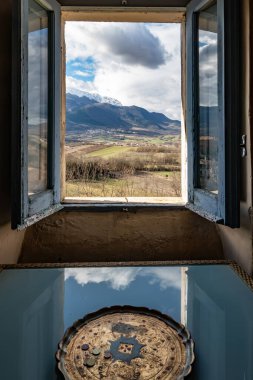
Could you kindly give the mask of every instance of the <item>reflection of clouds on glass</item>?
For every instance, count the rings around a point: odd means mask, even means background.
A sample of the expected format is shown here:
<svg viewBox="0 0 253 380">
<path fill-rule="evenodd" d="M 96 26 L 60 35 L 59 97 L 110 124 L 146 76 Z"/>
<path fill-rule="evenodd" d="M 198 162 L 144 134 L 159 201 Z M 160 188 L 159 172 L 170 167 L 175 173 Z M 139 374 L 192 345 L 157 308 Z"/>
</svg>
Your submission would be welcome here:
<svg viewBox="0 0 253 380">
<path fill-rule="evenodd" d="M 218 145 L 217 140 L 219 128 L 218 105 L 219 101 L 218 96 L 218 50 L 217 17 L 217 3 L 200 12 L 198 21 L 199 23 L 199 106 L 199 147 L 198 151 L 199 159 L 199 187 L 217 193 L 218 169 Z"/>
<path fill-rule="evenodd" d="M 199 71 L 200 91 L 199 95 L 200 99 L 200 105 L 203 106 L 209 106 L 209 107 L 218 105 L 218 72 L 217 49 L 217 33 L 207 31 L 199 30 Z"/>
<path fill-rule="evenodd" d="M 29 0 L 28 51 L 28 138 L 28 191 L 30 195 L 47 189 L 47 138 L 48 116 L 48 16 L 47 12 L 41 5 L 34 1 Z"/>
<path fill-rule="evenodd" d="M 41 29 L 28 33 L 28 113 L 29 124 L 39 124 L 47 121 L 48 115 L 47 107 L 48 99 L 48 29 L 47 28 Z"/>
<path fill-rule="evenodd" d="M 127 288 L 138 276 L 149 277 L 149 284 L 159 284 L 162 290 L 171 287 L 180 289 L 181 285 L 181 272 L 180 268 L 150 267 L 143 268 L 129 267 L 125 267 L 123 268 L 71 268 L 65 270 L 65 281 L 69 278 L 74 278 L 78 284 L 83 286 L 92 283 L 98 284 L 102 282 L 106 282 L 115 290 L 121 290 Z"/>
<path fill-rule="evenodd" d="M 172 287 L 180 289 L 181 287 L 181 269 L 179 268 L 158 268 L 153 267 L 155 268 L 145 268 L 140 274 L 144 276 L 148 276 L 147 275 L 151 277 L 150 282 L 152 284 L 159 283 L 160 287 L 163 289 L 167 289 L 168 287 Z"/>
<path fill-rule="evenodd" d="M 199 40 L 200 44 L 204 46 L 207 45 L 211 45 L 217 43 L 217 33 L 205 30 L 200 30 Z"/>
</svg>

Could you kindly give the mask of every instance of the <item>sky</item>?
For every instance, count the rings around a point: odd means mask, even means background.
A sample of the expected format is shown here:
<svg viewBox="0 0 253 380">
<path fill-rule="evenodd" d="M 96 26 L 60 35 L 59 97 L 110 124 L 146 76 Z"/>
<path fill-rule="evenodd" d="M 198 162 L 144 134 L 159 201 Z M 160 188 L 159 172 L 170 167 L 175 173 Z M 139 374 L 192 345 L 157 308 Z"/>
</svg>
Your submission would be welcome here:
<svg viewBox="0 0 253 380">
<path fill-rule="evenodd" d="M 154 112 L 161 112 L 171 118 L 181 120 L 181 69 L 180 24 L 134 23 L 97 22 L 66 22 L 66 91 L 80 96 L 87 92 L 116 99 L 124 106 L 136 105 Z"/>
<path fill-rule="evenodd" d="M 29 124 L 39 124 L 47 122 L 48 116 L 48 28 L 40 29 L 40 20 L 38 17 L 37 24 L 37 29 L 28 34 L 28 108 L 28 118 Z"/>
<path fill-rule="evenodd" d="M 65 276 L 64 311 L 65 327 L 71 326 L 77 319 L 82 318 L 86 314 L 102 308 L 114 305 L 122 305 L 143 306 L 160 311 L 169 315 L 179 321 L 181 317 L 181 268 L 175 267 L 137 267 L 111 268 L 68 268 L 64 270 Z"/>
<path fill-rule="evenodd" d="M 126 267 L 122 268 L 84 268 L 86 269 L 75 268 L 65 269 L 65 279 L 72 277 L 81 285 L 85 285 L 89 283 L 97 283 L 106 282 L 115 290 L 119 290 L 126 289 L 131 283 L 135 281 L 138 276 L 145 277 L 149 277 L 150 284 L 158 283 L 161 289 L 166 289 L 170 287 L 181 289 L 181 269 L 179 268 L 141 267 Z"/>
<path fill-rule="evenodd" d="M 200 106 L 208 106 L 210 107 L 218 105 L 218 58 L 217 33 L 212 33 L 214 32 L 200 30 L 199 33 L 199 96 Z"/>
</svg>

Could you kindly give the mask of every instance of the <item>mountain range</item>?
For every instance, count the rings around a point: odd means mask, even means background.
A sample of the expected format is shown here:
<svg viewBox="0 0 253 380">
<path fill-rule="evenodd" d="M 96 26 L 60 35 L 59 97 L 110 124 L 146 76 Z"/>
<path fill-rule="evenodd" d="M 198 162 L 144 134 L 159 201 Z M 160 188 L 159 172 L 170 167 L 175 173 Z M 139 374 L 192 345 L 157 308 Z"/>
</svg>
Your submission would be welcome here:
<svg viewBox="0 0 253 380">
<path fill-rule="evenodd" d="M 176 135 L 180 134 L 181 123 L 177 120 L 170 119 L 161 113 L 154 112 L 150 112 L 143 108 L 134 105 L 132 106 L 123 106 L 121 103 L 114 99 L 87 94 L 80 97 L 79 96 L 67 93 L 66 98 L 66 129 L 67 135 L 70 133 L 80 133 L 89 130 L 120 130 L 126 133 L 145 134 L 151 135 L 160 134 L 169 134 Z"/>
</svg>

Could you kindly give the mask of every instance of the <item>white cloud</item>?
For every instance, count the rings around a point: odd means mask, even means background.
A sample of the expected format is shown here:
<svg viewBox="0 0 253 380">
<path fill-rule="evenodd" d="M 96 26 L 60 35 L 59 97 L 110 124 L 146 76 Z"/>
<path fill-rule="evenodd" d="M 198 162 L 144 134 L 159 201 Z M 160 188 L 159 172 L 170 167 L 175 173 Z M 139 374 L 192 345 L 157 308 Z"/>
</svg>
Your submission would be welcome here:
<svg viewBox="0 0 253 380">
<path fill-rule="evenodd" d="M 207 31 L 200 31 L 200 42 L 204 45 L 200 48 L 199 55 L 200 60 L 199 67 L 200 93 L 200 106 L 218 106 L 218 69 L 217 34 Z"/>
<path fill-rule="evenodd" d="M 89 77 L 92 75 L 88 72 L 84 72 L 80 70 L 79 71 L 75 71 L 74 74 L 75 75 L 83 77 Z"/>
<path fill-rule="evenodd" d="M 74 78 L 70 76 L 67 76 L 66 79 L 66 86 L 67 92 L 81 96 L 86 92 L 95 93 L 97 92 L 97 90 L 92 82 L 86 82 L 82 80 Z"/>
<path fill-rule="evenodd" d="M 28 75 L 28 120 L 29 124 L 39 124 L 47 122 L 48 104 L 48 56 L 47 48 L 48 40 L 48 36 L 47 29 L 40 29 L 33 31 L 28 34 L 28 68 L 29 66 Z"/>
<path fill-rule="evenodd" d="M 148 276 L 151 284 L 158 283 L 162 290 L 171 287 L 178 289 L 181 289 L 181 270 L 178 268 L 168 268 L 148 267 L 146 268 L 127 267 L 123 268 L 77 268 L 65 269 L 65 279 L 74 278 L 78 284 L 83 286 L 92 283 L 98 284 L 102 282 L 106 282 L 115 290 L 119 290 L 127 288 L 138 276 L 144 277 Z"/>
<path fill-rule="evenodd" d="M 98 284 L 102 282 L 108 282 L 113 289 L 118 290 L 126 288 L 135 278 L 137 274 L 138 270 L 137 268 L 72 268 L 65 270 L 65 280 L 72 276 L 76 280 L 78 284 L 83 285 L 83 286 L 89 283 L 94 283 Z"/>
<path fill-rule="evenodd" d="M 151 278 L 150 283 L 152 284 L 159 283 L 159 284 L 162 289 L 166 289 L 170 287 L 181 289 L 181 269 L 179 268 L 163 268 L 153 267 L 151 268 L 146 268 L 139 274 L 146 276 L 148 275 L 152 277 Z"/>
<path fill-rule="evenodd" d="M 80 62 L 73 62 L 72 65 L 74 67 L 82 67 L 82 63 Z"/>
<path fill-rule="evenodd" d="M 93 84 L 75 80 L 72 75 L 67 77 L 67 91 L 80 95 L 82 91 L 89 91 L 96 92 L 103 96 L 107 96 L 117 99 L 124 105 L 137 105 L 152 111 L 165 113 L 169 117 L 179 119 L 181 114 L 181 68 L 180 45 L 180 24 L 142 24 L 91 22 L 67 22 L 66 30 L 67 62 L 75 64 L 75 59 L 84 60 L 93 58 L 96 71 Z"/>
</svg>

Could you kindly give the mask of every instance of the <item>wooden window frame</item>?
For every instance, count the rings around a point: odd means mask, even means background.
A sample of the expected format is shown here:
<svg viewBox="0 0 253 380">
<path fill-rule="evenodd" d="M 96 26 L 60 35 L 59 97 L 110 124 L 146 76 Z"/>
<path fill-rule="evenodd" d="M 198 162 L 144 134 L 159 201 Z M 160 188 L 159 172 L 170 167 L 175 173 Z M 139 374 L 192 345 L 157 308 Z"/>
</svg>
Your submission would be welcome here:
<svg viewBox="0 0 253 380">
<path fill-rule="evenodd" d="M 197 151 L 198 119 L 196 109 L 196 105 L 198 101 L 197 71 L 198 61 L 196 51 L 198 47 L 197 34 L 197 15 L 200 10 L 215 2 L 212 0 L 192 0 L 187 7 L 186 19 L 187 51 L 187 116 L 186 116 L 188 132 L 188 208 L 206 218 L 217 223 L 224 224 L 233 228 L 240 226 L 240 196 L 239 192 L 240 178 L 240 123 L 241 107 L 240 52 L 240 5 L 238 0 L 217 0 L 218 14 L 218 59 L 219 95 L 220 99 L 219 106 L 219 116 L 222 120 L 219 126 L 219 141 L 218 166 L 219 170 L 218 189 L 218 196 L 197 187 L 196 173 L 197 161 Z"/>
<path fill-rule="evenodd" d="M 60 107 L 60 89 L 60 27 L 60 5 L 54 0 L 34 0 L 48 12 L 49 28 L 49 61 L 48 80 L 49 86 L 48 93 L 50 94 L 48 103 L 49 107 L 48 118 L 48 145 L 47 168 L 47 189 L 37 194 L 29 196 L 28 193 L 28 68 L 28 6 L 29 0 L 14 1 L 13 18 L 13 67 L 12 90 L 12 192 L 12 229 L 21 229 L 28 226 L 61 208 L 59 187 L 60 179 L 60 146 L 59 141 L 60 127 L 60 116 L 61 112 Z"/>
<path fill-rule="evenodd" d="M 61 194 L 62 204 L 65 208 L 85 210 L 89 208 L 94 209 L 101 209 L 105 210 L 142 207 L 147 208 L 184 208 L 187 201 L 186 183 L 187 183 L 186 167 L 187 157 L 185 123 L 184 117 L 185 117 L 184 107 L 185 101 L 185 83 L 183 83 L 185 78 L 184 72 L 185 68 L 185 7 L 108 7 L 66 6 L 62 8 L 62 111 L 62 116 L 61 159 Z M 172 197 L 169 201 L 165 198 L 157 201 L 152 197 L 127 197 L 127 202 L 125 197 L 97 197 L 97 200 L 79 197 L 69 198 L 65 197 L 65 170 L 66 166 L 65 157 L 65 151 L 66 107 L 66 58 L 65 35 L 65 21 L 92 21 L 97 22 L 101 21 L 110 22 L 152 22 L 177 23 L 181 25 L 181 38 L 182 42 L 181 53 L 182 69 L 181 94 L 182 112 L 181 135 L 182 139 L 181 146 L 181 190 L 182 196 L 177 198 L 173 202 Z"/>
</svg>

